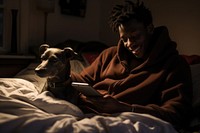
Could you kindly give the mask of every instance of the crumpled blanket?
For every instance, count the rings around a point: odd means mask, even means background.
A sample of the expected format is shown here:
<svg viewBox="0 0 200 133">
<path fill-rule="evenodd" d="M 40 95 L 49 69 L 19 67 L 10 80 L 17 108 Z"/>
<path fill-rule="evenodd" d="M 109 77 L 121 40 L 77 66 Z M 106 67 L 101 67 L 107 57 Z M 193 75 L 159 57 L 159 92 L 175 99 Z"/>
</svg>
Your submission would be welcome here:
<svg viewBox="0 0 200 133">
<path fill-rule="evenodd" d="M 147 114 L 141 114 L 130 112 L 126 112 L 114 114 L 110 116 L 104 116 L 92 114 L 83 114 L 81 110 L 76 106 L 66 101 L 55 98 L 50 92 L 46 91 L 38 94 L 38 88 L 32 83 L 26 80 L 14 78 L 0 78 L 0 132 L 5 133 L 11 133 L 15 132 L 24 133 L 89 133 L 87 132 L 94 133 L 96 132 L 101 133 L 114 133 L 118 132 L 129 133 L 145 133 L 149 132 L 156 133 L 174 133 L 176 132 L 172 126 L 172 125 L 162 120 Z"/>
</svg>

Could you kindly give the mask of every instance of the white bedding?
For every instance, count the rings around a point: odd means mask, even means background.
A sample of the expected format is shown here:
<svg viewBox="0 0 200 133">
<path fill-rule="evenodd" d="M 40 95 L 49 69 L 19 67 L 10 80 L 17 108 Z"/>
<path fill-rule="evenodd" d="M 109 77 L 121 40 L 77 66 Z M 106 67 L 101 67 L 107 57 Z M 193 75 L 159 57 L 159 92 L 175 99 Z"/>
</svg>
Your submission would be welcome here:
<svg viewBox="0 0 200 133">
<path fill-rule="evenodd" d="M 166 122 L 152 116 L 145 114 L 141 114 L 126 112 L 118 114 L 114 114 L 111 116 L 104 116 L 89 114 L 83 114 L 80 109 L 76 106 L 66 101 L 60 100 L 53 97 L 51 93 L 46 91 L 41 93 L 37 92 L 38 88 L 32 83 L 26 80 L 15 78 L 1 78 L 0 81 L 0 133 L 11 133 L 15 132 L 26 133 L 75 133 L 96 133 L 94 132 L 102 133 L 107 133 L 105 132 L 114 133 L 151 133 L 149 132 L 158 133 L 172 133 L 176 132 L 170 124 Z"/>
</svg>

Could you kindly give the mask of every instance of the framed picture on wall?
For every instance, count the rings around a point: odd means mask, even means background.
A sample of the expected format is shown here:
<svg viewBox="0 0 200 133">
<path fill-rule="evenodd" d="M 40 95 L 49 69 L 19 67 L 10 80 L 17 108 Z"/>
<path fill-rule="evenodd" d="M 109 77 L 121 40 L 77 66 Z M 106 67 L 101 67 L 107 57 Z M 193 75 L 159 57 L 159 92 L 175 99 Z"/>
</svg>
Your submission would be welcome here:
<svg viewBox="0 0 200 133">
<path fill-rule="evenodd" d="M 88 0 L 59 0 L 59 4 L 61 9 L 61 14 L 70 15 L 74 16 L 85 17 L 86 11 L 86 1 Z"/>
</svg>

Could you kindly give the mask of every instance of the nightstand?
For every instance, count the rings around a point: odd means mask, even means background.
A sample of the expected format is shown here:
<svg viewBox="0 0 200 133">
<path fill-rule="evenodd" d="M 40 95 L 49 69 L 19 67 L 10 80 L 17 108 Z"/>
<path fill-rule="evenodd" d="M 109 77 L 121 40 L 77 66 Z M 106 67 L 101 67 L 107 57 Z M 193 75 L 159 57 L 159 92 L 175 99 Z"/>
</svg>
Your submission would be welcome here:
<svg viewBox="0 0 200 133">
<path fill-rule="evenodd" d="M 29 65 L 35 58 L 35 56 L 29 55 L 0 55 L 0 78 L 9 78 L 14 76 L 20 71 Z"/>
</svg>

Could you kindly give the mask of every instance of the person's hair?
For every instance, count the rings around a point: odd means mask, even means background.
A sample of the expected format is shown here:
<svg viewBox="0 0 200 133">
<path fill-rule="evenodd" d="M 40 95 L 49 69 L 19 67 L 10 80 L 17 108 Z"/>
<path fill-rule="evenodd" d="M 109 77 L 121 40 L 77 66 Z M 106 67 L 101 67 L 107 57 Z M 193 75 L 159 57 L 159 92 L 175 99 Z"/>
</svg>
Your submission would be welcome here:
<svg viewBox="0 0 200 133">
<path fill-rule="evenodd" d="M 135 20 L 144 24 L 144 26 L 147 26 L 152 23 L 152 15 L 150 10 L 145 7 L 143 2 L 140 2 L 140 0 L 136 0 L 138 1 L 134 3 L 133 1 L 127 0 L 126 0 L 124 4 L 125 5 L 117 5 L 112 9 L 111 14 L 109 18 L 109 24 L 113 31 L 118 31 L 118 28 L 120 24 L 123 24 L 132 19 L 136 19 Z"/>
</svg>

